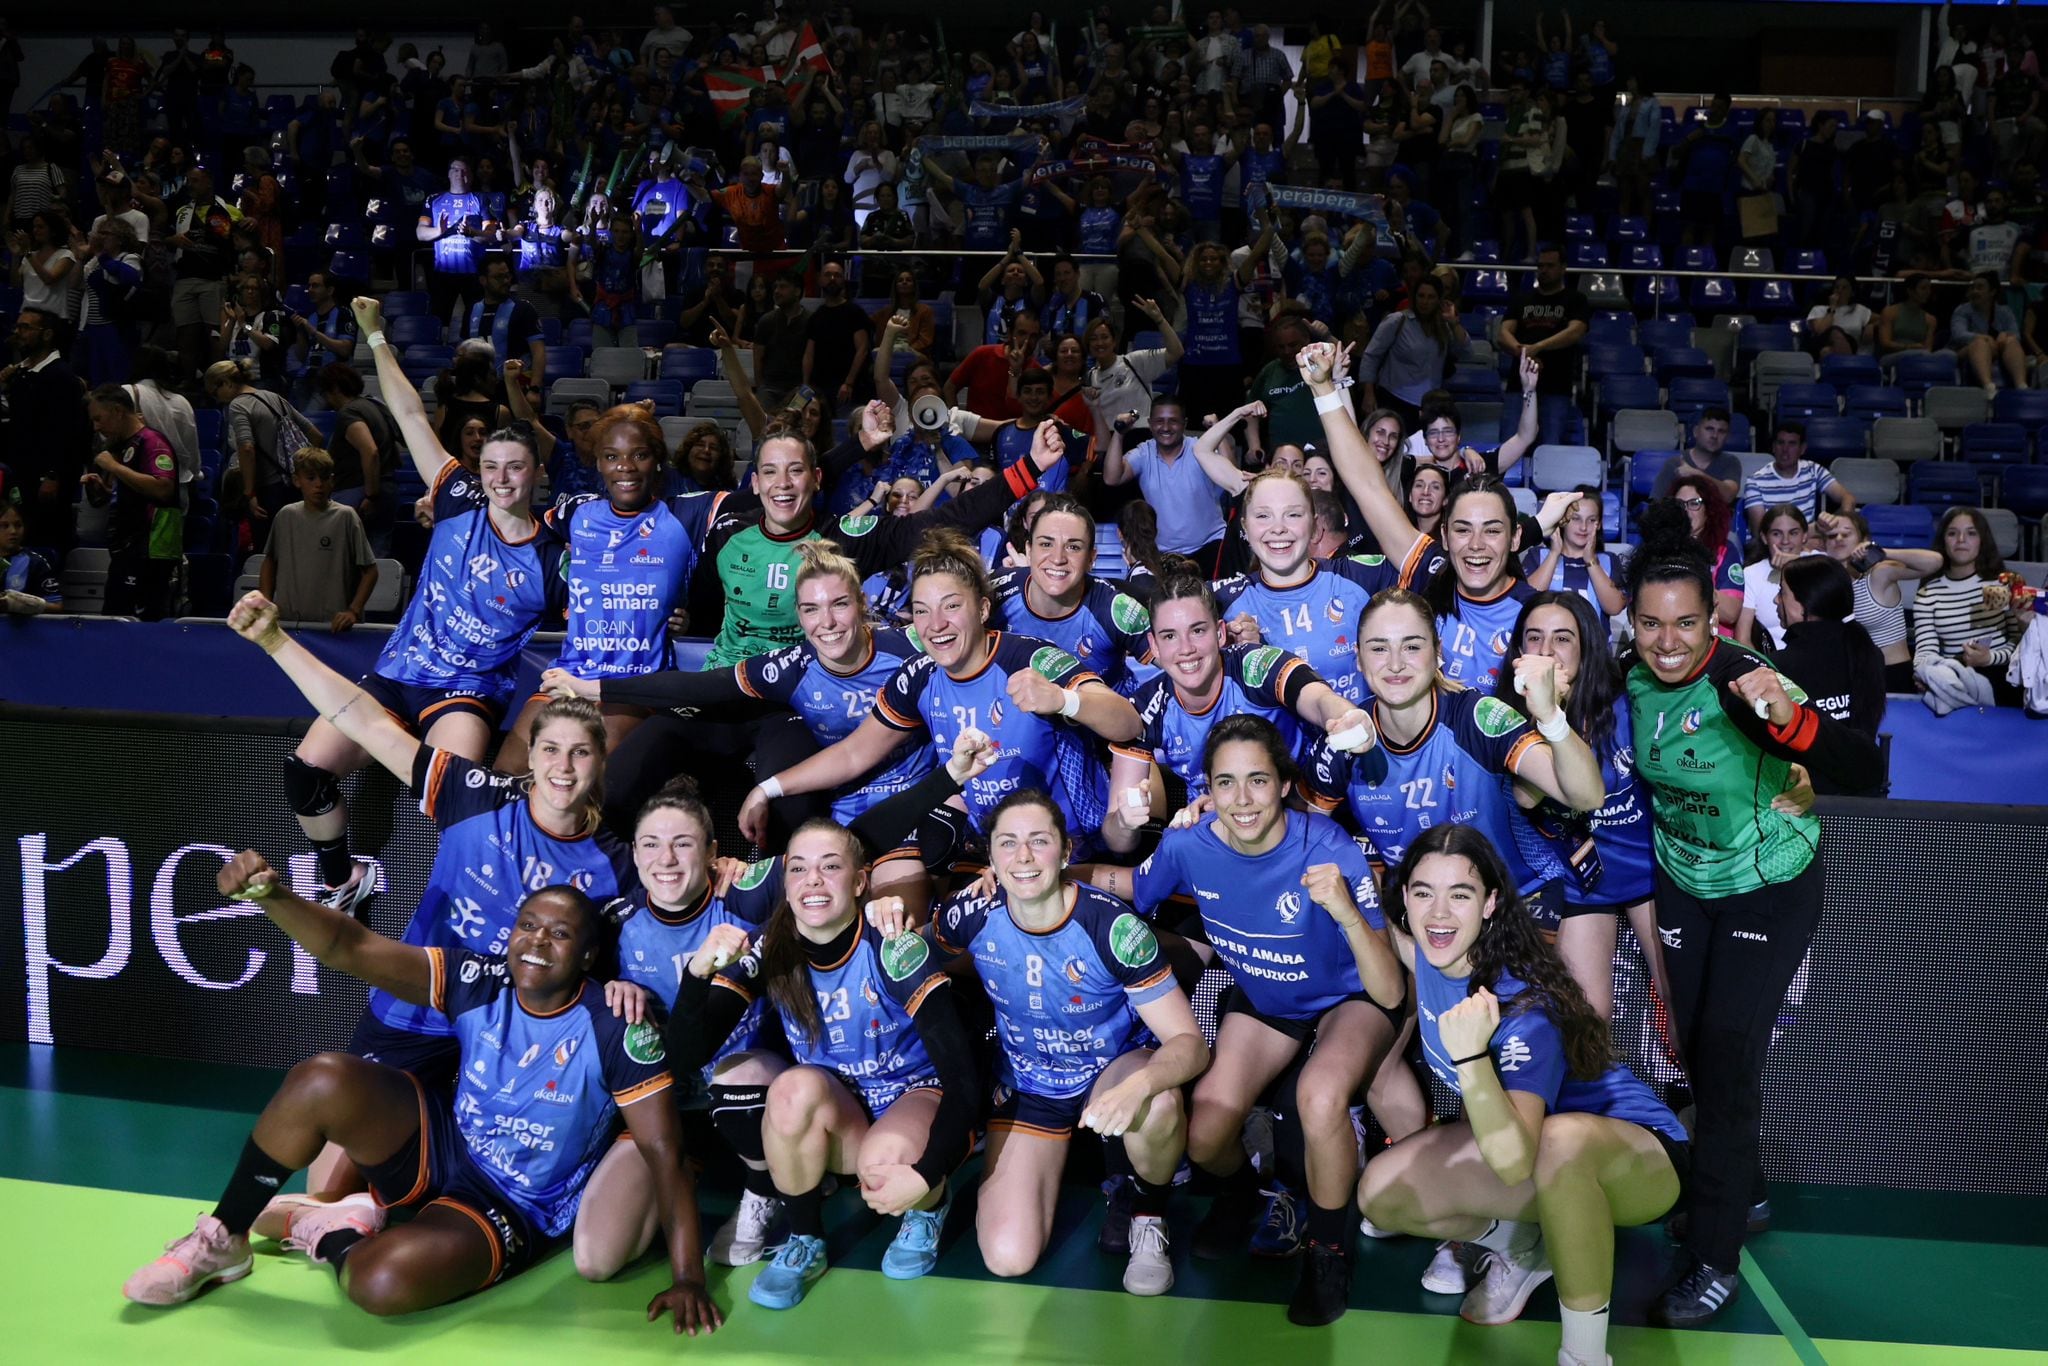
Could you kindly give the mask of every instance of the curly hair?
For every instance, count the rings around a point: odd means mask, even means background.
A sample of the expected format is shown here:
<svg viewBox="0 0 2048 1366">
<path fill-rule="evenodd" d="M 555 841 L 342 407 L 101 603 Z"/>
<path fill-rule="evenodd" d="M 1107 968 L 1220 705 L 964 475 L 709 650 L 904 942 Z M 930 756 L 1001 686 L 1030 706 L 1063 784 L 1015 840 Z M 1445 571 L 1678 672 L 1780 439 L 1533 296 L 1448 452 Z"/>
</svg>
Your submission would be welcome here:
<svg viewBox="0 0 2048 1366">
<path fill-rule="evenodd" d="M 1539 1011 L 1549 1016 L 1561 1033 L 1570 1074 L 1583 1081 L 1599 1077 L 1615 1064 L 1608 1024 L 1596 1013 L 1554 947 L 1540 933 L 1493 843 L 1474 826 L 1444 823 L 1421 833 L 1386 880 L 1385 913 L 1403 934 L 1410 934 L 1404 891 L 1423 858 L 1435 855 L 1465 858 L 1477 871 L 1483 890 L 1497 899 L 1493 915 L 1485 919 L 1467 957 L 1471 967 L 1467 994 L 1482 987 L 1497 992 L 1503 975 L 1524 982 L 1526 989 L 1502 1003 L 1503 1018 Z"/>
<path fill-rule="evenodd" d="M 1727 541 L 1734 517 L 1734 508 L 1717 480 L 1703 471 L 1684 470 L 1675 476 L 1666 496 L 1677 500 L 1683 487 L 1693 489 L 1703 498 L 1705 523 L 1697 539 L 1710 557 L 1714 556 Z"/>
<path fill-rule="evenodd" d="M 637 404 L 619 404 L 604 412 L 594 424 L 591 435 L 591 450 L 601 450 L 613 433 L 622 428 L 629 429 L 641 438 L 654 453 L 660 465 L 669 463 L 669 453 L 659 423 L 647 410 Z"/>
<path fill-rule="evenodd" d="M 713 476 L 714 487 L 729 490 L 736 486 L 736 456 L 729 434 L 722 425 L 714 421 L 707 420 L 698 423 L 685 432 L 674 453 L 674 461 L 684 474 L 690 473 L 687 462 L 688 453 L 699 441 L 708 437 L 715 441 L 717 454 Z"/>
</svg>

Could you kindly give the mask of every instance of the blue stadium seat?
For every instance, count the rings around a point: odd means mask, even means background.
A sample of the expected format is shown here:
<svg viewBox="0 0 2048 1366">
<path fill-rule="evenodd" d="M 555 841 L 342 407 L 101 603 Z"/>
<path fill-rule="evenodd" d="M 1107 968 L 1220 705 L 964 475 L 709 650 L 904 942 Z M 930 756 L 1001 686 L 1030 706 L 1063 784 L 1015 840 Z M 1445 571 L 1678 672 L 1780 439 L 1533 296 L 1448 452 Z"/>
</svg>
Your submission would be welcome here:
<svg viewBox="0 0 2048 1366">
<path fill-rule="evenodd" d="M 1908 401 L 1904 390 L 1885 385 L 1857 383 L 1846 387 L 1844 411 L 1847 415 L 1871 418 L 1908 416 Z M 1827 374 L 1823 366 L 1823 378 Z"/>
<path fill-rule="evenodd" d="M 1667 318 L 1658 318 L 1643 321 L 1638 328 L 1638 334 L 1643 347 L 1653 352 L 1666 348 L 1691 346 L 1692 323 L 1689 319 Z"/>
<path fill-rule="evenodd" d="M 421 313 L 387 317 L 384 330 L 388 341 L 405 352 L 417 346 L 442 344 L 445 330 L 441 321 Z"/>
<path fill-rule="evenodd" d="M 2029 438 L 2026 429 L 2018 423 L 1986 422 L 1969 424 L 1963 430 L 1960 441 L 1959 459 L 1981 465 L 2019 465 L 2029 463 Z"/>
<path fill-rule="evenodd" d="M 638 345 L 643 348 L 654 349 L 665 347 L 675 340 L 679 330 L 678 324 L 673 320 L 658 319 L 643 319 L 636 324 L 635 331 Z"/>
<path fill-rule="evenodd" d="M 666 379 L 634 381 L 626 386 L 623 402 L 634 403 L 650 400 L 654 402 L 657 417 L 681 416 L 684 408 L 684 385 L 680 380 Z"/>
<path fill-rule="evenodd" d="M 1839 414 L 1839 397 L 1831 386 L 1818 383 L 1786 383 L 1778 388 L 1775 401 L 1775 415 L 1778 420 L 1806 420 L 1819 416 L 1833 417 Z"/>
<path fill-rule="evenodd" d="M 1773 279 L 1756 281 L 1751 284 L 1748 299 L 1750 309 L 1761 316 L 1779 317 L 1800 310 L 1800 303 L 1792 281 Z"/>
<path fill-rule="evenodd" d="M 588 358 L 588 348 L 571 342 L 565 342 L 559 345 L 550 345 L 547 349 L 544 383 L 552 384 L 556 379 L 582 377 Z"/>
<path fill-rule="evenodd" d="M 1610 265 L 1610 254 L 1607 245 L 1592 241 L 1572 241 L 1566 247 L 1566 264 L 1573 269 L 1606 267 Z"/>
<path fill-rule="evenodd" d="M 1576 212 L 1567 212 L 1564 217 L 1564 237 L 1569 242 L 1591 241 L 1595 234 L 1595 224 L 1592 214 Z"/>
<path fill-rule="evenodd" d="M 1661 270 L 1665 265 L 1661 248 L 1656 243 L 1644 242 L 1629 242 L 1622 254 L 1621 265 L 1633 269 Z"/>
<path fill-rule="evenodd" d="M 1473 269 L 1465 272 L 1462 285 L 1462 299 L 1478 302 L 1504 302 L 1511 297 L 1513 289 L 1512 281 L 1508 272 L 1496 269 Z"/>
<path fill-rule="evenodd" d="M 1862 457 L 1867 454 L 1870 424 L 1867 420 L 1851 417 L 1817 416 L 1806 421 L 1806 453 L 1809 458 L 1824 465 L 1839 457 Z"/>
<path fill-rule="evenodd" d="M 1713 378 L 1715 373 L 1712 360 L 1704 350 L 1687 345 L 1661 348 L 1653 351 L 1653 361 L 1658 379 L 1667 384 L 1680 377 Z"/>
<path fill-rule="evenodd" d="M 2016 422 L 2026 428 L 2030 437 L 2038 436 L 2042 428 L 2048 425 L 2048 390 L 2023 390 L 2001 389 L 1992 401 L 1992 415 L 1994 420 L 2002 422 Z"/>
<path fill-rule="evenodd" d="M 1797 338 L 1792 328 L 1786 325 L 1756 323 L 1744 327 L 1737 333 L 1736 348 L 1738 370 L 1746 368 L 1747 360 L 1758 353 L 1768 351 L 1795 351 L 1799 349 Z"/>
<path fill-rule="evenodd" d="M 1638 311 L 1648 315 L 1659 315 L 1684 306 L 1682 285 L 1677 276 L 1659 274 L 1637 277 L 1631 298 Z"/>
<path fill-rule="evenodd" d="M 217 408 L 197 408 L 194 412 L 199 446 L 202 453 L 223 451 L 222 442 L 224 426 L 224 411 Z"/>
<path fill-rule="evenodd" d="M 1817 249 L 1800 249 L 1789 252 L 1784 267 L 1790 274 L 1818 277 L 1825 277 L 1830 273 L 1825 253 Z"/>
<path fill-rule="evenodd" d="M 1930 387 L 1955 385 L 1957 373 L 1955 353 L 1946 351 L 1900 353 L 1892 364 L 1892 383 L 1906 393 L 1910 401 L 1917 404 L 1922 400 Z"/>
<path fill-rule="evenodd" d="M 1496 401 L 1500 398 L 1503 388 L 1500 375 L 1495 370 L 1466 367 L 1454 368 L 1443 385 L 1458 399 Z"/>
<path fill-rule="evenodd" d="M 2002 472 L 2001 505 L 2016 514 L 2033 537 L 2036 557 L 2040 554 L 2042 519 L 2048 512 L 2048 465 L 2010 467 Z"/>
<path fill-rule="evenodd" d="M 1852 385 L 1882 385 L 1884 378 L 1877 357 L 1869 355 L 1839 355 L 1829 354 L 1820 358 L 1819 377 L 1821 381 L 1832 385 L 1839 391 L 1845 391 Z"/>
<path fill-rule="evenodd" d="M 565 338 L 568 343 L 588 350 L 594 346 L 594 325 L 590 317 L 570 319 L 565 328 Z"/>
<path fill-rule="evenodd" d="M 1678 259 L 1678 269 L 1689 271 L 1714 271 L 1719 269 L 1718 255 L 1710 244 L 1683 248 Z"/>
<path fill-rule="evenodd" d="M 1872 539 L 1885 546 L 1921 549 L 1930 548 L 1934 530 L 1935 516 L 1928 507 L 1917 505 L 1881 505 L 1873 504 L 1859 508 L 1870 528 Z M 1923 465 L 1937 462 L 1917 462 Z"/>
<path fill-rule="evenodd" d="M 1498 240 L 1481 238 L 1469 243 L 1473 261 L 1483 264 L 1499 264 L 1501 260 L 1501 248 Z"/>
<path fill-rule="evenodd" d="M 1709 314 L 1734 312 L 1740 308 L 1740 299 L 1737 286 L 1733 278 L 1722 276 L 1693 279 L 1690 297 L 1691 306 L 1699 312 Z"/>
<path fill-rule="evenodd" d="M 1640 376 L 1646 373 L 1644 353 L 1632 346 L 1594 346 L 1587 348 L 1587 377 L 1598 382 L 1614 376 Z"/>
<path fill-rule="evenodd" d="M 1655 376 L 1618 374 L 1599 381 L 1597 409 L 1603 421 L 1611 420 L 1614 413 L 1627 408 L 1657 409 L 1661 396 L 1658 382 Z"/>
<path fill-rule="evenodd" d="M 681 380 L 687 387 L 699 380 L 716 378 L 719 373 L 717 351 L 707 347 L 670 346 L 662 351 L 658 374 L 658 378 Z"/>
<path fill-rule="evenodd" d="M 1621 320 L 1597 317 L 1589 319 L 1584 344 L 1589 350 L 1596 348 L 1632 348 L 1636 345 L 1633 319 Z"/>
<path fill-rule="evenodd" d="M 1731 400 L 1728 386 L 1717 379 L 1687 376 L 1672 379 L 1668 387 L 1666 406 L 1675 413 L 1689 426 L 1696 421 L 1699 411 L 1709 406 L 1730 407 Z"/>
<path fill-rule="evenodd" d="M 1647 225 L 1642 217 L 1623 216 L 1613 219 L 1609 229 L 1609 241 L 1618 250 L 1623 249 L 1624 244 L 1646 242 L 1650 240 Z"/>
<path fill-rule="evenodd" d="M 1924 507 L 1979 506 L 1983 496 L 1982 487 L 1976 470 L 1968 465 L 1953 461 L 1918 461 L 1908 469 L 1908 495 L 1910 503 Z"/>
<path fill-rule="evenodd" d="M 1663 469 L 1680 456 L 1678 451 L 1653 452 L 1649 451 L 1637 451 L 1630 456 L 1630 477 L 1629 492 L 1632 502 L 1639 504 L 1646 501 L 1652 496 L 1657 478 Z"/>
</svg>

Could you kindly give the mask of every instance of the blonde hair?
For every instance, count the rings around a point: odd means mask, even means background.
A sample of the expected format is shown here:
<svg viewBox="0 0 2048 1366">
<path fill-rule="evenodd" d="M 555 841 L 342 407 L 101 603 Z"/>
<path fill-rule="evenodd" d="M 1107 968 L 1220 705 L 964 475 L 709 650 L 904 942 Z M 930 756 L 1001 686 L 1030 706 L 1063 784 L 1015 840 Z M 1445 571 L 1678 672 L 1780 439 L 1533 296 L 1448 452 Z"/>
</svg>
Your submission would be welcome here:
<svg viewBox="0 0 2048 1366">
<path fill-rule="evenodd" d="M 606 749 L 606 736 L 602 712 L 596 704 L 586 699 L 572 697 L 552 699 L 535 714 L 528 731 L 529 746 L 536 744 L 543 729 L 555 720 L 567 720 L 579 726 L 595 748 L 595 770 L 591 787 L 584 797 L 581 823 L 584 833 L 594 833 L 602 823 L 604 799 L 603 795 Z M 532 780 L 530 772 L 526 781 L 530 785 Z"/>
<path fill-rule="evenodd" d="M 246 358 L 218 360 L 208 367 L 203 376 L 204 389 L 210 394 L 223 387 L 230 385 L 252 385 L 257 373 L 252 362 Z"/>
<path fill-rule="evenodd" d="M 850 585 L 857 596 L 861 594 L 862 577 L 856 564 L 834 548 L 834 543 L 820 539 L 811 539 L 797 543 L 792 552 L 799 563 L 793 584 L 799 592 L 808 581 L 829 577 L 842 579 Z"/>
<path fill-rule="evenodd" d="M 335 461 L 330 452 L 323 448 L 309 446 L 298 451 L 293 460 L 293 474 L 326 475 L 331 476 L 335 469 Z"/>
</svg>

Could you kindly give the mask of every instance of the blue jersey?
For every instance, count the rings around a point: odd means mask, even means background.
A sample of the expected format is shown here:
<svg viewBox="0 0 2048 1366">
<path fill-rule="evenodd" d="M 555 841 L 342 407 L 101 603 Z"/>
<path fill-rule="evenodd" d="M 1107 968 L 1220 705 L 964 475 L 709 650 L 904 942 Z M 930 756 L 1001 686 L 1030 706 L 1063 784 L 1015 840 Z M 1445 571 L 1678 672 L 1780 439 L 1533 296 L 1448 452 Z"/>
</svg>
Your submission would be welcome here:
<svg viewBox="0 0 2048 1366">
<path fill-rule="evenodd" d="M 1186 306 L 1186 324 L 1182 331 L 1185 348 L 1181 363 L 1189 365 L 1241 365 L 1238 325 L 1240 289 L 1236 277 L 1226 272 L 1222 281 L 1213 287 L 1196 280 L 1188 282 L 1183 295 Z"/>
<path fill-rule="evenodd" d="M 1256 209 L 1266 202 L 1266 186 L 1270 183 L 1284 178 L 1287 154 L 1281 146 L 1262 152 L 1254 147 L 1246 149 L 1240 160 L 1243 201 L 1247 209 Z"/>
<path fill-rule="evenodd" d="M 1354 705 L 1362 705 L 1370 698 L 1357 657 L 1356 631 L 1362 611 L 1373 594 L 1391 587 L 1409 588 L 1417 566 L 1423 563 L 1434 543 L 1419 537 L 1406 563 L 1398 568 L 1383 556 L 1372 555 L 1313 561 L 1308 579 L 1286 588 L 1269 586 L 1257 570 L 1215 583 L 1214 590 L 1223 620 L 1249 614 L 1259 625 L 1262 641 L 1302 657 L 1329 686 Z"/>
<path fill-rule="evenodd" d="M 1601 603 L 1591 577 L 1591 564 L 1595 561 L 1611 582 L 1615 577 L 1614 557 L 1603 550 L 1594 554 L 1590 561 L 1561 554 L 1549 586 L 1554 591 L 1575 593 L 1586 600 L 1603 626 L 1608 623 L 1609 615 Z M 1539 548 L 1526 552 L 1522 559 L 1524 575 L 1533 575 L 1547 557 L 1547 549 Z"/>
<path fill-rule="evenodd" d="M 1504 662 L 1513 646 L 1513 630 L 1525 601 L 1534 591 L 1522 579 L 1514 579 L 1496 597 L 1482 602 L 1457 590 L 1457 615 L 1437 618 L 1442 677 L 1482 693 L 1492 693 Z M 1447 563 L 1438 572 L 1451 575 L 1454 571 Z"/>
<path fill-rule="evenodd" d="M 0 587 L 6 591 L 23 593 L 37 598 L 52 606 L 60 605 L 62 598 L 61 579 L 47 559 L 33 551 L 24 550 L 0 561 Z"/>
<path fill-rule="evenodd" d="M 1129 695 L 1135 684 L 1129 666 L 1130 662 L 1150 662 L 1149 613 L 1139 601 L 1108 580 L 1090 577 L 1082 602 L 1062 617 L 1043 617 L 1031 608 L 1028 596 L 1029 570 L 1018 566 L 994 575 L 991 626 L 1046 640 L 1067 651 L 1121 694 Z"/>
<path fill-rule="evenodd" d="M 717 495 L 697 493 L 652 501 L 637 512 L 623 514 L 602 496 L 559 501 L 546 515 L 548 527 L 568 542 L 566 575 L 568 604 L 567 631 L 555 665 L 582 680 L 652 673 L 675 666 L 667 628 L 670 611 L 684 598 Z"/>
<path fill-rule="evenodd" d="M 1571 60 L 1569 52 L 1560 50 L 1545 53 L 1542 60 L 1542 69 L 1545 82 L 1553 91 L 1564 92 L 1571 87 Z"/>
<path fill-rule="evenodd" d="M 963 247 L 970 251 L 1004 250 L 1008 245 L 1009 215 L 1021 189 L 1016 182 L 986 188 L 976 184 L 962 182 L 955 188 L 965 212 Z"/>
<path fill-rule="evenodd" d="M 1001 1084 L 1026 1094 L 1062 1098 L 1085 1094 L 1105 1067 L 1120 1056 L 1153 1042 L 1136 1008 L 1176 991 L 1174 976 L 1150 927 L 1121 901 L 1093 887 L 1079 884 L 1068 891 L 1074 902 L 1068 915 L 1056 928 L 1040 933 L 1020 929 L 1009 912 L 1004 897 L 984 898 L 971 890 L 956 895 L 934 915 L 929 933 L 949 954 L 970 953 L 994 1010 L 1002 1053 Z"/>
<path fill-rule="evenodd" d="M 698 952 L 713 929 L 721 925 L 736 925 L 754 939 L 766 923 L 779 898 L 764 895 L 758 880 L 751 889 L 735 885 L 724 897 L 714 897 L 708 888 L 698 905 L 678 915 L 653 906 L 643 890 L 607 909 L 607 917 L 620 923 L 618 950 L 620 977 L 643 987 L 671 1011 L 689 960 Z M 707 1083 L 717 1061 L 760 1045 L 762 1013 L 757 1003 L 748 1010 L 704 1071 Z"/>
<path fill-rule="evenodd" d="M 1199 155 L 1191 152 L 1181 155 L 1179 181 L 1180 197 L 1190 219 L 1196 223 L 1218 221 L 1221 216 L 1223 183 L 1225 176 L 1225 158 L 1219 154 Z"/>
<path fill-rule="evenodd" d="M 1640 1125 L 1683 1145 L 1689 1138 L 1675 1115 L 1635 1073 L 1618 1062 L 1592 1081 L 1572 1077 L 1560 1029 L 1538 1000 L 1517 1011 L 1512 1004 L 1530 988 L 1503 972 L 1492 986 L 1502 1006 L 1502 1016 L 1488 1045 L 1504 1090 L 1535 1094 L 1543 1100 L 1546 1113 L 1589 1113 Z M 1429 1068 L 1446 1087 L 1458 1092 L 1457 1069 L 1441 1040 L 1437 1018 L 1470 995 L 1470 979 L 1451 979 L 1429 963 L 1418 947 L 1412 955 L 1421 1043 Z"/>
<path fill-rule="evenodd" d="M 1596 89 L 1611 86 L 1615 79 L 1613 56 L 1605 44 L 1591 34 L 1581 37 L 1582 59 Z"/>
<path fill-rule="evenodd" d="M 1307 684 L 1322 681 L 1302 659 L 1272 646 L 1231 645 L 1222 650 L 1221 685 L 1217 697 L 1201 712 L 1190 711 L 1167 673 L 1157 674 L 1138 687 L 1131 698 L 1146 729 L 1136 741 L 1110 745 L 1113 753 L 1146 762 L 1155 762 L 1186 784 L 1190 798 L 1208 791 L 1203 759 L 1209 730 L 1220 720 L 1231 715 L 1258 715 L 1273 723 L 1298 761 L 1305 751 L 1303 726 L 1292 708 Z"/>
<path fill-rule="evenodd" d="M 545 269 L 559 267 L 563 262 L 563 239 L 565 230 L 559 226 L 540 227 L 536 222 L 530 221 L 525 224 L 519 240 L 518 272 L 522 276 Z"/>
<path fill-rule="evenodd" d="M 1289 1020 L 1310 1020 L 1364 990 L 1348 940 L 1333 918 L 1310 898 L 1300 882 L 1307 867 L 1334 862 L 1348 883 L 1357 908 L 1375 929 L 1383 927 L 1372 868 L 1354 840 L 1326 816 L 1289 810 L 1280 843 L 1263 855 L 1248 856 L 1230 849 L 1212 817 L 1189 828 L 1168 830 L 1153 855 L 1134 874 L 1135 904 L 1148 916 L 1176 893 L 1193 896 L 1210 943 L 1256 1012 Z"/>
<path fill-rule="evenodd" d="M 1528 814 L 1535 829 L 1547 839 L 1573 874 L 1564 901 L 1569 905 L 1632 905 L 1654 896 L 1653 818 L 1647 795 L 1640 790 L 1635 774 L 1632 741 L 1632 715 L 1626 695 L 1614 703 L 1615 724 L 1611 737 L 1594 751 L 1600 762 L 1607 795 L 1598 811 L 1583 816 L 1561 812 L 1548 800 Z M 1590 857 L 1584 848 L 1590 838 Z"/>
<path fill-rule="evenodd" d="M 1092 438 L 1078 430 L 1061 424 L 1061 430 L 1066 456 L 1037 476 L 1039 487 L 1048 492 L 1064 492 L 1069 486 L 1069 463 L 1085 459 Z M 1023 425 L 1020 421 L 1008 421 L 999 426 L 992 441 L 992 447 L 1000 469 L 1006 470 L 1029 456 L 1036 427 Z"/>
<path fill-rule="evenodd" d="M 597 1163 L 612 1146 L 619 1109 L 659 1093 L 673 1084 L 660 1027 L 650 1020 L 630 1025 L 612 1014 L 597 983 L 587 979 L 571 1004 L 544 1017 L 521 1006 L 504 970 L 504 960 L 459 950 L 432 948 L 431 1010 L 445 1033 L 453 1033 L 460 1043 L 461 1068 L 454 1096 L 454 1120 L 470 1156 L 495 1187 L 551 1237 L 567 1233 L 573 1224 L 584 1187 Z"/>
<path fill-rule="evenodd" d="M 402 937 L 403 943 L 502 957 L 521 902 L 533 891 L 559 884 L 573 885 L 602 905 L 636 882 L 630 850 L 607 831 L 576 839 L 561 839 L 542 829 L 531 815 L 524 777 L 495 773 L 461 756 L 422 745 L 415 756 L 412 784 L 422 810 L 441 831 L 426 890 Z M 372 989 L 367 1007 L 376 1018 L 396 1029 L 427 1035 L 447 1035 L 449 1028 L 436 1012 Z"/>
<path fill-rule="evenodd" d="M 963 793 L 974 830 L 982 833 L 991 810 L 1013 791 L 1036 788 L 1050 793 L 1081 845 L 1084 832 L 1098 832 L 1107 809 L 1107 771 L 1091 733 L 1060 717 L 1040 717 L 1014 705 L 1006 689 L 1010 675 L 1028 669 L 1067 689 L 1098 679 L 1071 654 L 1045 641 L 1000 631 L 991 634 L 988 658 L 970 678 L 954 678 L 924 654 L 903 664 L 875 702 L 873 715 L 890 728 L 910 734 L 928 732 L 934 754 L 948 754 L 960 730 L 974 727 L 992 737 L 1003 756 L 968 783 Z"/>
<path fill-rule="evenodd" d="M 1487 836 L 1506 861 L 1519 891 L 1526 895 L 1564 873 L 1563 866 L 1514 801 L 1513 776 L 1527 751 L 1543 742 L 1523 714 L 1495 698 L 1469 690 L 1437 688 L 1433 696 L 1431 718 L 1420 736 L 1407 747 L 1396 747 L 1382 730 L 1377 744 L 1359 755 L 1334 750 L 1325 739 L 1316 743 L 1304 768 L 1304 787 L 1311 803 L 1327 811 L 1347 804 L 1359 830 L 1389 868 L 1400 862 L 1411 843 L 1430 827 L 1448 823 L 1471 825 Z"/>
<path fill-rule="evenodd" d="M 1123 216 L 1117 209 L 1106 207 L 1089 207 L 1081 210 L 1079 217 L 1078 242 L 1080 252 L 1087 254 L 1114 255 L 1117 250 Z"/>
<path fill-rule="evenodd" d="M 503 703 L 513 690 L 520 651 L 561 594 L 561 544 L 542 527 L 520 543 L 506 540 L 491 522 L 480 483 L 452 459 L 442 467 L 432 493 L 435 527 L 413 598 L 380 655 L 375 672 L 394 682 L 449 691 L 474 691 Z"/>
<path fill-rule="evenodd" d="M 874 709 L 879 694 L 907 662 L 923 657 L 906 633 L 890 629 L 873 630 L 872 646 L 866 661 L 851 674 L 840 675 L 824 664 L 807 639 L 769 654 L 750 657 L 733 666 L 737 683 L 749 695 L 793 708 L 822 748 L 847 738 Z M 934 762 L 933 747 L 911 741 L 898 748 L 881 770 L 856 778 L 833 796 L 832 818 L 845 825 L 881 801 L 908 789 L 930 772 Z"/>
<path fill-rule="evenodd" d="M 948 980 L 926 941 L 918 935 L 904 935 L 885 944 L 874 926 L 860 923 L 843 958 L 829 966 L 808 965 L 811 986 L 817 998 L 820 1033 L 812 1038 L 798 1022 L 783 1016 L 781 1022 L 795 1062 L 836 1072 L 859 1092 L 871 1113 L 877 1114 L 909 1090 L 937 1086 L 937 1074 L 912 1018 L 928 993 Z M 734 991 L 750 1002 L 765 996 L 758 954 L 751 954 L 714 977 L 714 984 Z"/>
<path fill-rule="evenodd" d="M 481 268 L 483 249 L 479 237 L 471 235 L 480 231 L 486 210 L 482 196 L 472 192 L 457 193 L 444 192 L 431 197 L 424 206 L 424 216 L 438 230 L 445 221 L 449 226 L 448 232 L 432 243 L 433 270 L 440 273 L 475 275 Z"/>
</svg>

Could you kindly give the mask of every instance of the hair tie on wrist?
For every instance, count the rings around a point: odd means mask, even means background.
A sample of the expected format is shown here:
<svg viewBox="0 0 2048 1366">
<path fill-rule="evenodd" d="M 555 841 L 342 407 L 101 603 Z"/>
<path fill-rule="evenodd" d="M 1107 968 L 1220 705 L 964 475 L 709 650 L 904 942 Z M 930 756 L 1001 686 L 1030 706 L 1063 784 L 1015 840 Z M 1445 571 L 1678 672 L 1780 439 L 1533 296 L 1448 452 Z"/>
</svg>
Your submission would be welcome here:
<svg viewBox="0 0 2048 1366">
<path fill-rule="evenodd" d="M 1484 1059 L 1491 1060 L 1490 1050 L 1484 1050 L 1478 1053 L 1462 1058 L 1452 1058 L 1454 1065 L 1460 1066 Z"/>
</svg>

